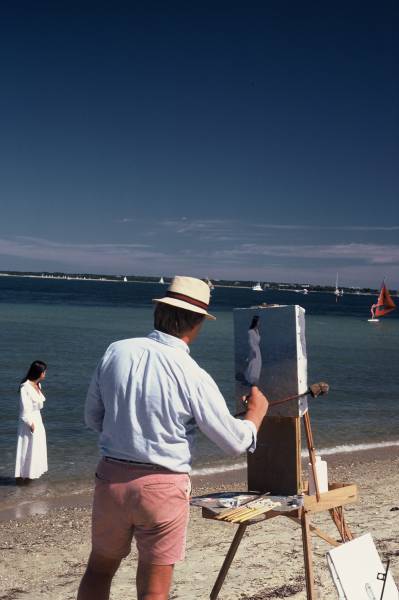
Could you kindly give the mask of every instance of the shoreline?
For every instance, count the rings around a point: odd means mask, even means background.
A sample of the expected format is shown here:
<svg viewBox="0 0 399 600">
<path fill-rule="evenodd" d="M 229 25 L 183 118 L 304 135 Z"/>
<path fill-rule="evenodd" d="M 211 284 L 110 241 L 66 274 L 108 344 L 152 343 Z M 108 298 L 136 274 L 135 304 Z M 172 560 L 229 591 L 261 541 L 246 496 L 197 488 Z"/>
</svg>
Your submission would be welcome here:
<svg viewBox="0 0 399 600">
<path fill-rule="evenodd" d="M 152 281 L 137 279 L 124 281 L 122 276 L 119 278 L 96 277 L 72 276 L 58 276 L 48 275 L 44 276 L 37 274 L 21 274 L 0 272 L 0 277 L 6 277 L 27 278 L 45 280 L 72 281 L 85 281 L 104 282 L 127 283 L 170 285 L 167 283 L 162 284 L 158 281 Z M 344 295 L 353 296 L 353 295 L 362 296 L 373 296 L 378 295 L 379 290 L 372 290 L 369 292 L 354 291 L 344 288 Z M 304 292 L 299 288 L 265 288 L 261 292 L 287 292 L 298 293 L 304 295 Z M 241 289 L 252 290 L 252 286 L 221 284 L 213 283 L 214 288 Z M 323 293 L 335 295 L 334 290 L 329 290 L 325 289 L 315 290 L 308 289 L 307 293 Z M 399 297 L 399 293 L 395 296 Z"/>
<path fill-rule="evenodd" d="M 45 513 L 0 521 L 0 588 L 5 600 L 76 600 L 76 594 L 90 551 L 91 494 L 60 497 Z M 287 596 L 292 600 L 306 600 L 302 544 L 300 528 L 288 519 L 281 517 L 249 526 L 219 596 L 220 600 L 276 600 Z M 346 519 L 355 537 L 370 532 L 382 561 L 391 560 L 390 570 L 395 580 L 399 583 L 399 502 L 397 494 L 399 487 L 399 458 L 397 448 L 383 448 L 375 452 L 367 451 L 354 454 L 336 455 L 328 459 L 330 482 L 356 483 L 359 489 L 359 503 L 346 506 Z M 200 508 L 191 507 L 185 561 L 176 564 L 171 595 L 175 600 L 204 600 L 208 598 L 236 529 L 234 525 L 202 519 Z M 325 553 L 330 547 L 322 540 L 312 535 L 313 561 L 317 590 L 320 598 L 334 600 L 337 596 L 328 568 Z M 193 478 L 193 495 L 199 495 L 215 491 L 245 489 L 245 470 L 230 472 L 220 477 Z M 134 599 L 134 575 L 137 564 L 137 554 L 134 544 L 130 556 L 124 560 L 112 584 L 111 600 Z M 338 534 L 327 511 L 312 515 L 312 523 L 337 539 Z"/>
<path fill-rule="evenodd" d="M 38 515 L 44 516 L 50 512 L 65 508 L 91 508 L 93 485 L 92 478 L 83 478 L 72 483 L 74 489 L 67 491 L 66 488 L 71 488 L 71 482 L 54 482 L 37 480 L 28 486 L 20 486 L 20 499 L 13 497 L 0 502 L 0 523 L 6 521 L 19 520 Z M 332 454 L 327 456 L 329 479 L 336 482 L 340 481 L 340 467 L 345 473 L 350 468 L 355 468 L 366 464 L 395 460 L 399 455 L 399 447 L 394 445 L 377 448 Z M 246 491 L 246 468 L 241 466 L 223 471 L 203 474 L 194 472 L 191 476 L 193 490 L 193 494 L 201 494 L 214 489 L 221 490 L 234 487 Z M 306 477 L 307 467 L 307 457 L 302 460 L 304 477 Z M 6 485 L 12 486 L 12 477 Z"/>
</svg>

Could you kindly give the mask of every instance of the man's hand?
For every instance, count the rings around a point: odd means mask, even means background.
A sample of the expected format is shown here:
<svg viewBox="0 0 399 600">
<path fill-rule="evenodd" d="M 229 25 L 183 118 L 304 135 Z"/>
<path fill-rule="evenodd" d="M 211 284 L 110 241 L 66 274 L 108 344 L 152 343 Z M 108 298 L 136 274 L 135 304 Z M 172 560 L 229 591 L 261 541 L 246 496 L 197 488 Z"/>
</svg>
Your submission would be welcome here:
<svg viewBox="0 0 399 600">
<path fill-rule="evenodd" d="M 245 419 L 253 422 L 258 430 L 266 414 L 268 409 L 269 403 L 266 397 L 260 390 L 257 386 L 251 386 L 251 393 L 243 399 L 247 405 L 247 411 L 245 415 Z"/>
<path fill-rule="evenodd" d="M 30 426 L 31 433 L 33 433 L 35 429 L 35 426 L 33 422 Z"/>
</svg>

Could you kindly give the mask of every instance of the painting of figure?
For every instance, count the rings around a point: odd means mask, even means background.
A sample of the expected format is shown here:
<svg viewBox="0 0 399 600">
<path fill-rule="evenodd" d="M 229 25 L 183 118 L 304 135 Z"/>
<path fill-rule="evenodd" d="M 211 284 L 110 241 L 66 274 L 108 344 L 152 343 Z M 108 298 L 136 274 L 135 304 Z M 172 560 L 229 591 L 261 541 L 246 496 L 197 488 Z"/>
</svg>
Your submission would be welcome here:
<svg viewBox="0 0 399 600">
<path fill-rule="evenodd" d="M 260 333 L 260 317 L 256 314 L 252 319 L 248 331 L 248 347 L 247 366 L 244 374 L 246 382 L 250 385 L 258 385 L 262 367 L 262 359 L 260 347 L 261 338 Z"/>
<path fill-rule="evenodd" d="M 239 308 L 234 310 L 235 372 L 235 393 L 238 410 L 242 407 L 242 397 L 250 393 L 251 386 L 258 386 L 271 402 L 277 401 L 285 397 L 301 393 L 307 389 L 307 369 L 305 327 L 305 310 L 297 305 L 274 306 Z M 307 406 L 307 399 L 303 398 L 269 408 L 268 416 L 288 417 L 302 415 Z"/>
</svg>

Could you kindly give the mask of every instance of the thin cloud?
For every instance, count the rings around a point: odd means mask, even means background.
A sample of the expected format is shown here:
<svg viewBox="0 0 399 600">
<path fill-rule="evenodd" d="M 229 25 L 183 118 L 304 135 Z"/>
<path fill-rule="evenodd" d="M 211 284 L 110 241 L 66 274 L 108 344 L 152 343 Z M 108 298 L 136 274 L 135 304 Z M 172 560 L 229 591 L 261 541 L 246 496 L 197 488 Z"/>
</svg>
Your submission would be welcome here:
<svg viewBox="0 0 399 600">
<path fill-rule="evenodd" d="M 369 225 L 371 226 L 364 225 L 366 226 L 342 226 L 340 229 L 344 230 L 357 231 L 388 231 L 386 232 L 393 231 L 398 231 L 399 229 L 399 225 L 385 226 L 375 226 Z M 336 228 L 339 229 L 338 227 Z"/>
<path fill-rule="evenodd" d="M 314 231 L 320 230 L 339 231 L 362 231 L 366 232 L 371 231 L 388 231 L 399 231 L 399 225 L 347 225 L 343 224 L 333 225 L 297 223 L 293 224 L 263 223 L 247 221 L 235 219 L 190 219 L 185 217 L 180 219 L 170 219 L 159 222 L 160 226 L 179 229 L 183 229 L 189 231 L 197 229 L 197 230 L 208 229 L 217 231 L 222 230 L 230 230 L 240 228 L 249 230 L 253 229 L 288 230 L 305 231 L 309 230 Z"/>
<path fill-rule="evenodd" d="M 137 222 L 137 219 L 132 218 L 128 217 L 122 217 L 124 218 L 117 219 L 113 222 L 117 223 L 126 224 L 126 223 Z"/>
<path fill-rule="evenodd" d="M 7 239 L 0 239 L 0 255 L 37 261 L 39 271 L 42 269 L 41 265 L 48 262 L 72 266 L 77 269 L 86 269 L 91 268 L 104 270 L 108 269 L 120 271 L 120 267 L 126 270 L 133 265 L 137 267 L 142 261 L 162 263 L 168 255 L 160 251 L 153 250 L 148 246 L 141 244 L 72 244 L 55 242 L 50 240 L 24 237 L 20 237 L 13 240 Z"/>
<path fill-rule="evenodd" d="M 350 244 L 324 245 L 319 244 L 311 245 L 271 245 L 249 244 L 242 244 L 237 248 L 219 251 L 218 256 L 224 256 L 229 258 L 247 256 L 267 256 L 272 257 L 314 259 L 345 259 L 356 260 L 373 264 L 394 264 L 399 263 L 399 245 L 358 244 L 352 243 Z"/>
<path fill-rule="evenodd" d="M 31 244 L 39 246 L 45 246 L 55 248 L 68 248 L 72 247 L 75 249 L 79 248 L 86 249 L 84 248 L 93 249 L 104 249 L 111 248 L 109 249 L 122 248 L 149 248 L 149 244 L 135 243 L 73 243 L 75 244 L 54 241 L 28 236 L 16 236 L 15 240 L 23 243 L 21 244 Z"/>
<path fill-rule="evenodd" d="M 184 233 L 201 232 L 205 231 L 212 232 L 217 235 L 219 233 L 231 229 L 234 222 L 222 219 L 189 219 L 186 217 L 179 219 L 171 219 L 160 222 L 160 226 L 167 229 L 171 229 L 180 234 Z"/>
<path fill-rule="evenodd" d="M 399 225 L 384 225 L 380 226 L 370 225 L 323 225 L 291 224 L 276 224 L 254 223 L 253 226 L 260 229 L 294 230 L 299 231 L 303 230 L 304 231 L 309 230 L 316 231 L 320 230 L 331 231 L 361 231 L 368 232 L 377 231 L 384 231 L 388 232 L 393 231 L 399 231 Z"/>
<path fill-rule="evenodd" d="M 362 234 L 394 233 L 399 230 L 399 225 L 344 225 L 324 225 L 302 223 L 298 224 L 287 224 L 256 222 L 225 218 L 227 219 L 190 218 L 186 217 L 165 219 L 158 221 L 146 219 L 136 219 L 125 217 L 116 222 L 123 224 L 135 222 L 137 224 L 135 236 L 145 236 L 145 231 L 150 229 L 156 235 L 172 234 L 184 237 L 189 236 L 200 241 L 220 243 L 240 238 L 244 236 L 254 240 L 261 239 L 266 235 L 273 237 L 279 234 L 296 234 L 298 243 L 303 242 L 307 232 L 325 232 L 324 237 L 330 232 L 330 239 L 333 232 L 342 233 L 341 237 L 352 232 L 357 242 L 362 242 Z M 356 241 L 344 239 L 345 242 Z"/>
</svg>

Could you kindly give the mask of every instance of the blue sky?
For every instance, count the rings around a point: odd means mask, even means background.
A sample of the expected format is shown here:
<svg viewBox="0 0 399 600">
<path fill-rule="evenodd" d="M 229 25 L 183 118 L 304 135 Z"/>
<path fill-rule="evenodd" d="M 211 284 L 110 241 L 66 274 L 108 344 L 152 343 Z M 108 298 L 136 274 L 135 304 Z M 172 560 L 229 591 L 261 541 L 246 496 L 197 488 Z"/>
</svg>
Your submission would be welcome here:
<svg viewBox="0 0 399 600">
<path fill-rule="evenodd" d="M 84 2 L 17 2 L 0 8 L 0 206 L 0 269 L 53 270 L 165 275 L 180 273 L 221 278 L 334 283 L 337 270 L 343 285 L 377 285 L 384 276 L 392 287 L 399 287 L 399 78 L 398 7 L 395 1 L 330 3 L 302 2 Z"/>
</svg>

